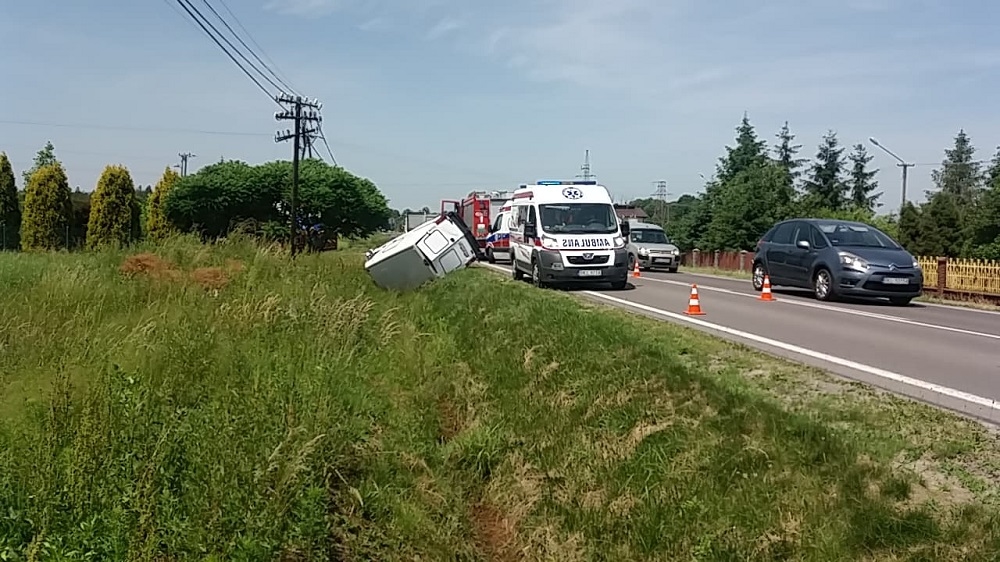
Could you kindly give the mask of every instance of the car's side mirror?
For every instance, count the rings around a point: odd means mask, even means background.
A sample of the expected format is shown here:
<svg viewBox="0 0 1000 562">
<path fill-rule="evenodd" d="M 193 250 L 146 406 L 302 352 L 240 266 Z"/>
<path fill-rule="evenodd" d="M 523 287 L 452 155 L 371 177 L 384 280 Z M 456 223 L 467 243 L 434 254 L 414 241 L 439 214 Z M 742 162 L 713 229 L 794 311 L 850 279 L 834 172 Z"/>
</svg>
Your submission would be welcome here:
<svg viewBox="0 0 1000 562">
<path fill-rule="evenodd" d="M 811 247 L 809 242 L 805 240 L 799 240 L 796 245 L 800 248 L 808 250 Z"/>
</svg>

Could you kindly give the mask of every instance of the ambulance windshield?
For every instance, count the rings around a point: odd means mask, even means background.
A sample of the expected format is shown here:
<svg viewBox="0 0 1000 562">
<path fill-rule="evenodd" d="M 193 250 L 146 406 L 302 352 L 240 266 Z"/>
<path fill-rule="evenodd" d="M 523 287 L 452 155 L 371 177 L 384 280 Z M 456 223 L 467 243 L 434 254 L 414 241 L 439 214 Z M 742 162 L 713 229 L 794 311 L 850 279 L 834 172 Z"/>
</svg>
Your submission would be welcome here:
<svg viewBox="0 0 1000 562">
<path fill-rule="evenodd" d="M 618 232 L 618 221 L 612 205 L 601 203 L 569 203 L 567 204 L 544 204 L 539 206 L 542 230 L 554 234 L 611 234 Z"/>
</svg>

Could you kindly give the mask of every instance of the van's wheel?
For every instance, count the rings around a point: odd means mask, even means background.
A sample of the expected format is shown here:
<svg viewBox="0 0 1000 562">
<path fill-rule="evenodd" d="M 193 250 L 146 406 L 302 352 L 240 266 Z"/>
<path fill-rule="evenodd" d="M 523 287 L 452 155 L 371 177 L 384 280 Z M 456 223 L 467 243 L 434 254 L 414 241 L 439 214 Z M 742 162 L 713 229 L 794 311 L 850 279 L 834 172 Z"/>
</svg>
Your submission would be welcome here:
<svg viewBox="0 0 1000 562">
<path fill-rule="evenodd" d="M 540 267 L 537 259 L 533 259 L 532 264 L 532 269 L 531 278 L 532 284 L 539 288 L 545 288 L 546 284 L 542 281 L 540 271 Z"/>
<path fill-rule="evenodd" d="M 496 260 L 491 248 L 486 248 L 486 255 L 487 261 L 491 264 L 495 264 Z"/>
<path fill-rule="evenodd" d="M 516 260 L 512 260 L 511 266 L 512 278 L 515 281 L 523 281 L 523 275 L 517 266 Z"/>
</svg>

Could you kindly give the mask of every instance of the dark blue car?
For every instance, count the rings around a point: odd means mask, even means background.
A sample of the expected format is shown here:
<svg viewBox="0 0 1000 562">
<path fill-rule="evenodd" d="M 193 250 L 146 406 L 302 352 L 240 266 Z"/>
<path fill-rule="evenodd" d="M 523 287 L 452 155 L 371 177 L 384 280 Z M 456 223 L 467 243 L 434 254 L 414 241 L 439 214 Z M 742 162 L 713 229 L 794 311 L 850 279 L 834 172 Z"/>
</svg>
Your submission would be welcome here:
<svg viewBox="0 0 1000 562">
<path fill-rule="evenodd" d="M 922 293 L 923 273 L 916 259 L 887 234 L 869 225 L 850 221 L 821 219 L 792 219 L 778 223 L 767 232 L 758 243 L 752 267 L 754 289 L 761 291 L 765 272 L 769 277 L 771 284 L 811 289 L 818 300 L 826 301 L 842 297 L 861 297 L 888 298 L 892 304 L 903 306 Z"/>
</svg>

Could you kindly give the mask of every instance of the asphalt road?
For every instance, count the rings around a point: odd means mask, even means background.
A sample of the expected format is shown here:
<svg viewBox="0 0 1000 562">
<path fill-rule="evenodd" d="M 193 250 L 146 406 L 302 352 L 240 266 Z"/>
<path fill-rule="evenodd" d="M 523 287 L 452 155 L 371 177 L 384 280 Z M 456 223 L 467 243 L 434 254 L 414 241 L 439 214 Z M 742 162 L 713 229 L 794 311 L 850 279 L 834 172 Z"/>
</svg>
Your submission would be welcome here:
<svg viewBox="0 0 1000 562">
<path fill-rule="evenodd" d="M 574 291 L 580 295 L 657 318 L 684 324 L 772 353 L 829 370 L 840 375 L 993 422 L 1000 422 L 1000 313 L 918 303 L 902 308 L 872 300 L 843 303 L 818 303 L 809 293 L 774 288 L 775 302 L 761 302 L 749 281 L 680 273 L 643 272 L 626 291 L 597 288 Z M 693 283 L 697 284 L 703 316 L 684 316 Z M 506 263 L 493 268 L 507 272 Z"/>
</svg>

